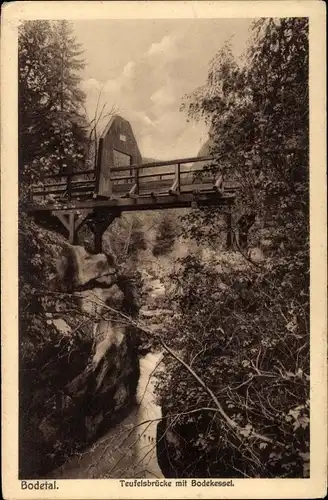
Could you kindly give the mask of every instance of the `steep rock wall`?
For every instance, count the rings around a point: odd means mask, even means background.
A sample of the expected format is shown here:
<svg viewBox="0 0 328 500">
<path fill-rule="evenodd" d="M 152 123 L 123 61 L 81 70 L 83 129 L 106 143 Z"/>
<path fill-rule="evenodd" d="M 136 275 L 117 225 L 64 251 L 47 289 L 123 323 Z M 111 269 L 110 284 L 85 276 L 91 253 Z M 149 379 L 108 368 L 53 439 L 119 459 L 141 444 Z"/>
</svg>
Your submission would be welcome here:
<svg viewBox="0 0 328 500">
<path fill-rule="evenodd" d="M 113 257 L 103 255 L 90 255 L 81 247 L 73 247 L 58 235 L 39 228 L 32 223 L 25 223 L 20 232 L 20 468 L 20 478 L 40 477 L 61 463 L 74 452 L 97 438 L 128 415 L 135 403 L 135 396 L 139 375 L 139 364 L 135 331 L 124 322 L 119 314 L 109 314 L 109 310 L 124 310 L 126 299 Z"/>
</svg>

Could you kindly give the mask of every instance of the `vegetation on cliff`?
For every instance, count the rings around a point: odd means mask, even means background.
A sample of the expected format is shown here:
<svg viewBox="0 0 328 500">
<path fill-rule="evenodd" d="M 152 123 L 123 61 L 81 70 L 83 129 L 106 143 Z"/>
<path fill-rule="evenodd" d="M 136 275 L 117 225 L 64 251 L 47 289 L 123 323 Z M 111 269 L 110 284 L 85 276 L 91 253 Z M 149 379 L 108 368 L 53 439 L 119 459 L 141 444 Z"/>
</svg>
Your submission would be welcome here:
<svg viewBox="0 0 328 500">
<path fill-rule="evenodd" d="M 187 99 L 185 105 L 191 117 L 204 116 L 211 128 L 212 151 L 224 176 L 237 179 L 240 183 L 236 209 L 239 221 L 244 219 L 249 223 L 243 243 L 237 237 L 237 249 L 244 257 L 244 266 L 237 269 L 228 263 L 223 268 L 210 261 L 205 264 L 199 259 L 188 256 L 181 261 L 181 271 L 172 275 L 174 286 L 170 300 L 177 305 L 178 314 L 164 333 L 167 343 L 190 369 L 182 369 L 179 360 L 166 356 L 166 370 L 162 373 L 158 389 L 164 413 L 168 416 L 164 428 L 175 435 L 176 445 L 167 442 L 169 453 L 168 474 L 180 476 L 300 477 L 309 475 L 309 179 L 308 146 L 308 23 L 306 19 L 265 19 L 254 22 L 253 37 L 243 64 L 234 60 L 228 44 L 213 60 L 206 85 Z M 209 241 L 217 226 L 215 210 L 198 211 L 184 217 L 188 231 L 199 243 Z M 260 245 L 265 238 L 270 240 L 270 258 L 261 264 L 252 262 L 246 254 L 250 240 Z"/>
<path fill-rule="evenodd" d="M 20 439 L 19 478 L 41 477 L 122 418 L 133 407 L 139 374 L 139 365 L 135 330 L 121 321 L 113 310 L 123 311 L 133 317 L 138 309 L 134 284 L 128 276 L 119 273 L 110 249 L 107 255 L 89 255 L 83 247 L 72 247 L 61 235 L 40 227 L 21 210 L 19 221 L 19 312 L 20 376 L 19 425 Z M 66 21 L 25 21 L 19 28 L 19 161 L 20 202 L 25 203 L 30 183 L 44 180 L 45 175 L 64 171 L 71 168 L 76 171 L 84 168 L 88 148 L 87 125 L 84 109 L 84 95 L 79 88 L 80 72 L 84 65 L 81 48 L 75 40 L 71 25 Z"/>
<path fill-rule="evenodd" d="M 234 59 L 228 44 L 213 58 L 206 85 L 185 99 L 184 107 L 190 118 L 203 117 L 209 125 L 211 150 L 224 177 L 236 179 L 240 184 L 233 220 L 235 249 L 242 257 L 242 265 L 237 266 L 232 253 L 225 262 L 190 254 L 180 259 L 178 268 L 172 272 L 167 303 L 175 312 L 158 336 L 150 334 L 144 342 L 165 349 L 165 368 L 159 377 L 158 394 L 164 415 L 159 436 L 159 448 L 165 443 L 167 459 L 162 468 L 166 475 L 185 477 L 227 476 L 244 477 L 307 477 L 309 472 L 309 254 L 308 73 L 308 25 L 306 19 L 257 20 L 253 26 L 253 37 L 243 63 Z M 35 473 L 72 451 L 77 442 L 84 443 L 95 436 L 112 410 L 127 406 L 133 396 L 138 377 L 137 356 L 133 331 L 129 330 L 120 350 L 120 333 L 132 325 L 137 326 L 138 299 L 142 286 L 138 258 L 146 249 L 155 256 L 164 257 L 173 249 L 177 235 L 174 217 L 155 217 L 152 232 L 146 231 L 143 217 L 122 218 L 114 222 L 105 235 L 104 246 L 108 261 L 102 255 L 102 265 L 115 268 L 113 254 L 121 268 L 129 268 L 130 278 L 119 276 L 112 284 L 109 271 L 100 282 L 98 271 L 79 288 L 79 299 L 88 303 L 83 310 L 70 293 L 79 280 L 74 259 L 79 251 L 80 260 L 90 263 L 91 258 L 82 250 L 74 252 L 62 237 L 39 228 L 25 217 L 20 218 L 20 274 L 21 438 L 22 456 L 32 450 L 39 463 L 32 463 L 29 456 L 21 465 L 22 474 Z M 21 25 L 19 38 L 20 156 L 21 200 L 26 196 L 26 184 L 40 180 L 48 172 L 85 168 L 87 157 L 87 124 L 83 109 L 84 95 L 79 89 L 79 71 L 83 66 L 80 49 L 67 22 L 30 21 Z M 181 221 L 182 232 L 200 247 L 218 248 L 224 230 L 216 209 L 188 211 Z M 264 241 L 270 244 L 270 254 L 263 263 L 253 262 L 247 253 L 248 246 L 264 246 Z M 113 343 L 100 356 L 98 346 L 106 339 L 113 315 L 120 332 L 112 336 Z M 100 337 L 96 336 L 89 323 L 101 322 Z M 58 255 L 63 255 L 65 271 L 56 265 Z M 45 298 L 50 292 L 59 298 L 50 303 Z M 86 245 L 89 238 L 82 233 Z"/>
<path fill-rule="evenodd" d="M 115 310 L 134 317 L 138 310 L 133 284 L 130 277 L 118 274 L 113 258 L 103 255 L 90 255 L 81 247 L 73 247 L 60 235 L 40 228 L 22 215 L 19 241 L 20 249 L 20 413 L 20 478 L 39 477 L 55 467 L 123 418 L 135 404 L 135 396 L 139 375 L 138 346 L 135 329 L 122 320 Z"/>
</svg>

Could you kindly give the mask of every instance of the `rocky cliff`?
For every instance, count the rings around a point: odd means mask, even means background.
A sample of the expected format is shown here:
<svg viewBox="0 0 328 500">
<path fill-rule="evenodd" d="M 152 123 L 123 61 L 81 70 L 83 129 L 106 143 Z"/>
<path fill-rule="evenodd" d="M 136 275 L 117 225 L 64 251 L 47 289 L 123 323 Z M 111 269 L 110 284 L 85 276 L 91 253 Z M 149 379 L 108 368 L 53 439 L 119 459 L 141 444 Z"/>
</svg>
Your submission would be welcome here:
<svg viewBox="0 0 328 500">
<path fill-rule="evenodd" d="M 40 228 L 27 221 L 22 221 L 20 231 L 20 478 L 40 477 L 64 461 L 67 457 L 95 439 L 109 428 L 122 420 L 131 410 L 135 403 L 135 396 L 139 375 L 138 345 L 135 332 L 116 311 L 135 312 L 132 295 L 127 296 L 126 278 L 120 275 L 112 255 L 89 255 L 83 247 L 73 247 L 58 235 Z"/>
</svg>

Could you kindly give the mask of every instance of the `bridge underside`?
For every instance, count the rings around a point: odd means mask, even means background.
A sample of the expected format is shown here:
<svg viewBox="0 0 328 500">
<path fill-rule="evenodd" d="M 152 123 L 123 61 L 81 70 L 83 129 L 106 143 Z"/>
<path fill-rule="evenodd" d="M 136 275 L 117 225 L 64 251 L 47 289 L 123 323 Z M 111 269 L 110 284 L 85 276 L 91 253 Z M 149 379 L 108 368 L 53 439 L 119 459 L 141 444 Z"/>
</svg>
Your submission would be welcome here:
<svg viewBox="0 0 328 500">
<path fill-rule="evenodd" d="M 93 233 L 95 240 L 95 252 L 102 252 L 102 235 L 114 219 L 120 216 L 122 212 L 131 211 L 157 210 L 175 208 L 192 208 L 212 206 L 230 207 L 235 197 L 235 189 L 227 187 L 222 191 L 216 190 L 212 184 L 203 184 L 188 186 L 181 186 L 179 193 L 170 194 L 170 192 L 156 193 L 151 192 L 135 195 L 126 195 L 120 196 L 114 192 L 112 197 L 107 199 L 96 198 L 79 199 L 68 201 L 59 199 L 51 202 L 47 201 L 46 205 L 30 203 L 27 208 L 27 212 L 34 217 L 37 222 L 51 229 L 56 230 L 66 236 L 71 244 L 76 244 L 79 230 L 86 224 Z"/>
<path fill-rule="evenodd" d="M 122 212 L 131 211 L 159 210 L 161 209 L 215 206 L 230 207 L 234 201 L 238 187 L 235 182 L 224 182 L 221 175 L 204 171 L 204 162 L 210 158 L 198 157 L 137 165 L 107 168 L 109 176 L 101 182 L 108 187 L 106 196 L 99 194 L 106 189 L 99 190 L 99 180 L 95 171 L 66 174 L 66 178 L 58 174 L 48 176 L 47 182 L 37 186 L 31 186 L 30 197 L 26 210 L 39 223 L 60 232 L 66 236 L 73 245 L 77 242 L 78 231 L 86 224 L 94 234 L 96 251 L 101 252 L 103 233 L 115 218 L 120 216 Z M 229 228 L 231 224 L 231 211 L 226 209 Z M 201 162 L 201 168 L 196 167 Z M 79 178 L 74 182 L 74 176 Z"/>
</svg>

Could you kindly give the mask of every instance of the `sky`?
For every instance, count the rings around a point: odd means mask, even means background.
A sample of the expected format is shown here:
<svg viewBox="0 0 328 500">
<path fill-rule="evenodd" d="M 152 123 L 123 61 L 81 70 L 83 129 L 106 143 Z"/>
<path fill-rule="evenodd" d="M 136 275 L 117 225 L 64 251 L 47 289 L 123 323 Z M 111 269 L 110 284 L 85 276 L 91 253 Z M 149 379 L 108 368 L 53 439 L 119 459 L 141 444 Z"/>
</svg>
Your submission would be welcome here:
<svg viewBox="0 0 328 500">
<path fill-rule="evenodd" d="M 98 98 L 101 89 L 100 109 L 104 103 L 109 111 L 113 105 L 119 114 L 130 121 L 142 155 L 144 157 L 162 160 L 195 156 L 207 138 L 207 130 L 204 123 L 187 123 L 186 113 L 180 111 L 183 96 L 192 92 L 206 81 L 210 61 L 225 42 L 230 39 L 234 53 L 238 58 L 245 49 L 252 19 L 199 19 L 117 20 L 75 21 L 74 26 L 77 39 L 83 46 L 87 65 L 83 72 L 82 88 L 87 93 L 87 109 L 90 119 L 94 116 Z"/>
</svg>

